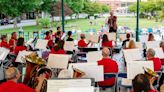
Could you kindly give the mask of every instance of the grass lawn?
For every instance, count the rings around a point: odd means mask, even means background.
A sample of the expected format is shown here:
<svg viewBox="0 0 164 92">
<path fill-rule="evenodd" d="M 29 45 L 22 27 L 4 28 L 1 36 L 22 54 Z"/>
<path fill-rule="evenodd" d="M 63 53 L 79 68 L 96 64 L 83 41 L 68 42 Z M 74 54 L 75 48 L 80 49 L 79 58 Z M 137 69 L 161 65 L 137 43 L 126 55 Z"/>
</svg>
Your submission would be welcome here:
<svg viewBox="0 0 164 92">
<path fill-rule="evenodd" d="M 66 28 L 64 29 L 68 30 L 72 29 L 76 29 L 80 30 L 85 31 L 89 29 L 94 29 L 98 30 L 100 29 L 103 24 L 104 26 L 105 18 L 100 18 L 96 20 L 97 24 L 95 25 L 90 25 L 90 20 L 86 19 L 70 20 L 66 22 Z M 118 26 L 127 26 L 135 30 L 136 26 L 136 18 L 132 17 L 118 17 Z M 140 20 L 140 28 L 146 28 L 153 27 L 164 26 L 164 23 L 159 22 L 155 22 L 155 20 L 141 19 Z M 38 31 L 42 30 L 42 27 L 40 26 L 26 26 L 28 27 L 23 27 L 23 29 L 25 32 L 29 32 Z M 18 31 L 20 29 L 18 28 L 14 29 L 12 29 L 0 30 L 0 34 L 6 34 L 10 33 L 14 31 Z M 55 31 L 56 30 L 55 26 L 54 28 L 51 28 Z"/>
</svg>

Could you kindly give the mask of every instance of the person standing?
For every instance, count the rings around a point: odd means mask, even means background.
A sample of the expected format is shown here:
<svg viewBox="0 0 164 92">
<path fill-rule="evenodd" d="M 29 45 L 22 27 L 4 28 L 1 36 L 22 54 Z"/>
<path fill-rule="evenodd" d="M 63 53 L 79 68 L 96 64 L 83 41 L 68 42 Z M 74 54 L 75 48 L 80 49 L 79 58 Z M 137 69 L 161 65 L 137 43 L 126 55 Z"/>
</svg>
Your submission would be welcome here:
<svg viewBox="0 0 164 92">
<path fill-rule="evenodd" d="M 110 12 L 110 17 L 108 19 L 107 24 L 109 28 L 109 32 L 117 32 L 117 18 L 118 17 L 114 16 L 113 12 Z"/>
</svg>

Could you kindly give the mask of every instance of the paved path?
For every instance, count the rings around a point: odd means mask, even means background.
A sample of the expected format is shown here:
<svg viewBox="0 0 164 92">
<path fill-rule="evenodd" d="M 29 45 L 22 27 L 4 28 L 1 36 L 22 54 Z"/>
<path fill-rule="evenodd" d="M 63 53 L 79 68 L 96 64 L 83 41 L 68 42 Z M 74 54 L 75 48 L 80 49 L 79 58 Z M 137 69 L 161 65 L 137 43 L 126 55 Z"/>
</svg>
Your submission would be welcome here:
<svg viewBox="0 0 164 92">
<path fill-rule="evenodd" d="M 27 26 L 29 26 L 36 25 L 36 21 L 34 20 L 22 20 L 21 23 L 18 23 L 18 27 Z M 9 25 L 0 26 L 0 30 L 9 29 L 14 27 L 14 25 L 13 24 L 9 24 Z"/>
</svg>

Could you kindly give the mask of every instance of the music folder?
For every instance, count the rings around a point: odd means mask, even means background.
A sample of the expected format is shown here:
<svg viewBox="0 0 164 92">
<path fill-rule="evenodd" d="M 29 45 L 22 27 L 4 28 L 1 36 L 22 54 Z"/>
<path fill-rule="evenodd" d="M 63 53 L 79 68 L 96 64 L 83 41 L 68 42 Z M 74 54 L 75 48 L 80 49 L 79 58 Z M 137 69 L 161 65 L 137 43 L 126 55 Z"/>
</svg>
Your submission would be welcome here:
<svg viewBox="0 0 164 92">
<path fill-rule="evenodd" d="M 35 47 L 36 49 L 45 50 L 47 49 L 48 40 L 38 39 L 36 44 Z"/>
<path fill-rule="evenodd" d="M 10 51 L 11 50 L 1 47 L 0 48 L 0 60 L 3 61 L 5 60 Z"/>
</svg>

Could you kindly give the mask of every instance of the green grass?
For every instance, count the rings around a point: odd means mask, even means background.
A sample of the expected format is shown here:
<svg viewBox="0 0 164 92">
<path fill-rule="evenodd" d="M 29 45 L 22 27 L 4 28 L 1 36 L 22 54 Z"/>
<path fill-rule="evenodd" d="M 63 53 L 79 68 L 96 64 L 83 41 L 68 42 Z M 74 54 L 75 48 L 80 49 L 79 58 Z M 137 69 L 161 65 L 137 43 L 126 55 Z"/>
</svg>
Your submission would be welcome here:
<svg viewBox="0 0 164 92">
<path fill-rule="evenodd" d="M 82 19 L 72 20 L 66 21 L 66 28 L 65 28 L 66 30 L 75 29 L 85 31 L 89 29 L 94 29 L 98 30 L 100 29 L 103 24 L 104 26 L 105 18 L 100 18 L 95 21 L 97 21 L 97 25 L 90 25 L 90 20 L 86 19 Z M 119 17 L 118 20 L 118 26 L 127 26 L 133 29 L 137 28 L 136 27 L 136 18 L 132 17 Z M 141 19 L 140 20 L 140 28 L 144 28 L 155 27 L 164 26 L 164 23 L 159 22 L 155 22 L 155 20 Z M 38 31 L 42 30 L 42 27 L 40 26 L 26 26 L 28 27 L 23 27 L 23 29 L 25 32 L 29 32 Z M 18 28 L 14 29 L 13 27 L 12 29 L 0 30 L 0 34 L 5 34 L 10 33 L 14 31 L 18 31 L 20 29 Z M 56 28 L 57 27 L 53 27 L 55 28 L 52 28 L 55 32 Z M 57 23 L 58 25 L 61 23 Z M 73 27 L 70 27 L 71 26 Z"/>
</svg>

